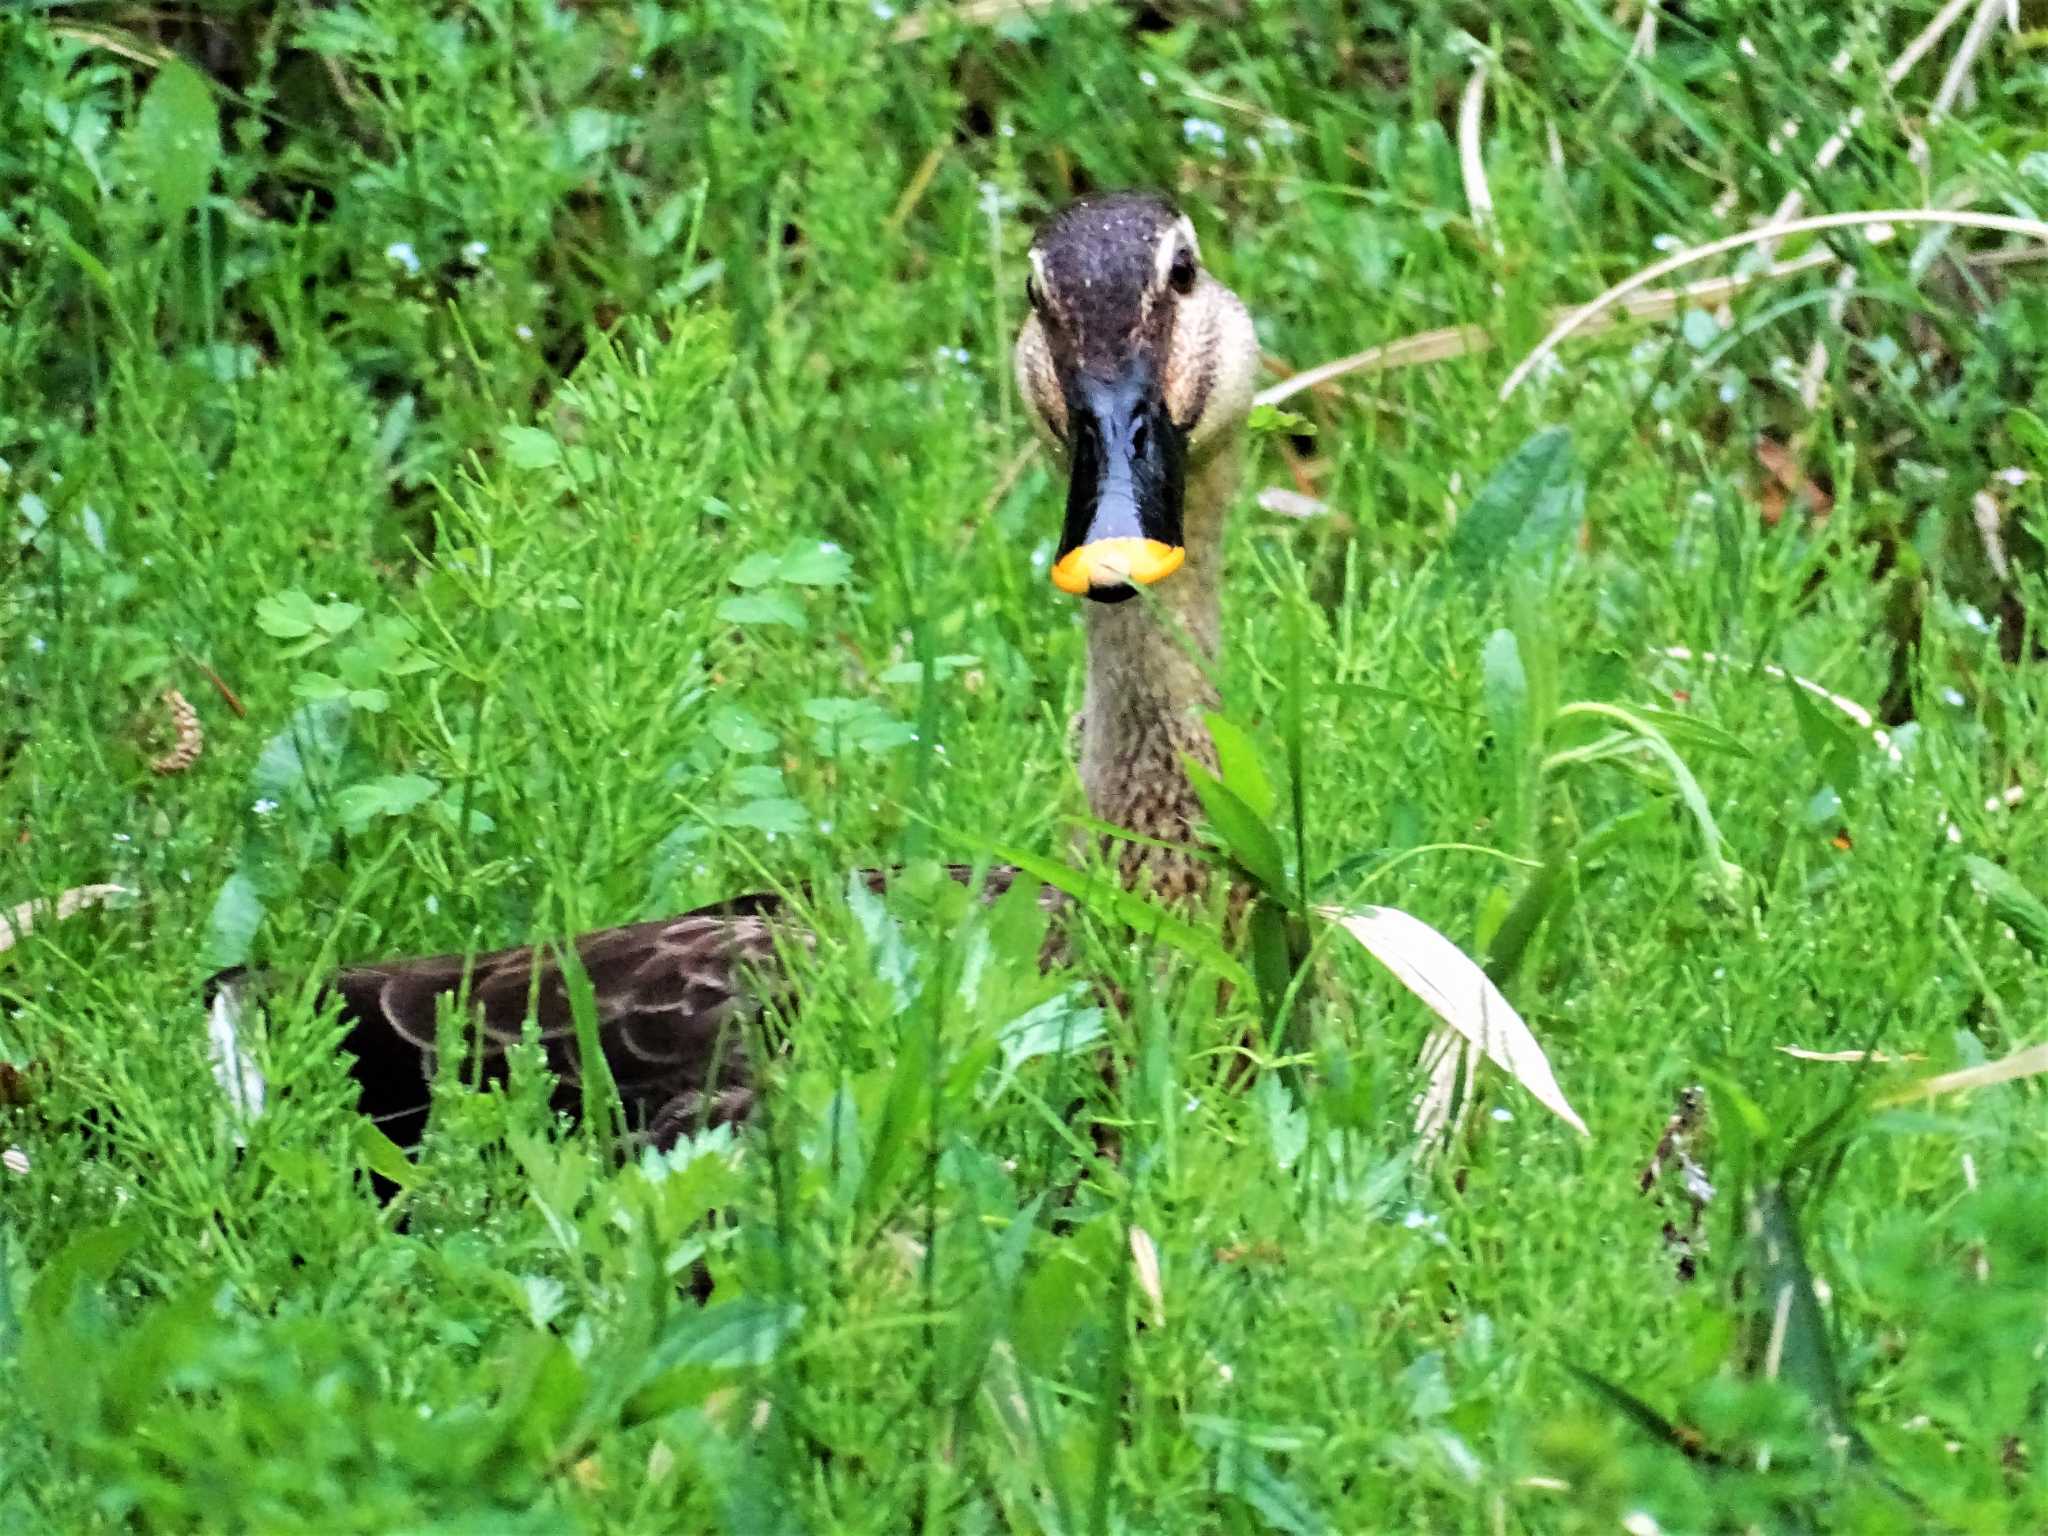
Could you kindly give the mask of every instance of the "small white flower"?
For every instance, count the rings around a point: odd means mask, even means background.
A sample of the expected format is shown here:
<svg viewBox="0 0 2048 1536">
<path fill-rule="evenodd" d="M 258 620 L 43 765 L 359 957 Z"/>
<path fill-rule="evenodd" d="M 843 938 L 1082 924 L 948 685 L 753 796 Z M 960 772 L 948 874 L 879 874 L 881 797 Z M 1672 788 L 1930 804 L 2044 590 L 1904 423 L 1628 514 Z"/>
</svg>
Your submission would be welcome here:
<svg viewBox="0 0 2048 1536">
<path fill-rule="evenodd" d="M 410 276 L 419 274 L 422 265 L 411 242 L 397 241 L 387 246 L 384 253 L 387 260 L 400 267 Z"/>
<path fill-rule="evenodd" d="M 471 240 L 462 247 L 461 253 L 465 261 L 473 265 L 480 264 L 489 251 L 489 244 L 481 240 Z"/>
<path fill-rule="evenodd" d="M 1963 709 L 1966 705 L 1967 701 L 1963 693 L 1952 685 L 1942 689 L 1941 695 L 1943 702 L 1955 709 Z"/>
<path fill-rule="evenodd" d="M 1158 79 L 1155 73 L 1149 70 L 1140 70 L 1138 77 L 1141 83 L 1148 88 L 1157 87 Z"/>
<path fill-rule="evenodd" d="M 277 810 L 279 804 L 275 799 L 264 797 L 256 800 L 251 804 L 251 809 L 254 814 L 260 817 L 268 816 Z"/>
<path fill-rule="evenodd" d="M 1661 252 L 1672 252 L 1684 248 L 1684 242 L 1679 236 L 1669 233 L 1661 233 L 1653 237 L 1651 244 L 1653 248 Z"/>
<path fill-rule="evenodd" d="M 111 839 L 115 844 L 126 844 L 131 842 L 132 838 L 130 834 L 122 833 L 113 833 Z"/>
<path fill-rule="evenodd" d="M 885 0 L 872 0 L 870 8 L 877 19 L 885 22 L 895 20 L 897 13 L 896 8 Z"/>
<path fill-rule="evenodd" d="M 1750 38 L 1745 35 L 1738 39 L 1738 50 L 1746 57 L 1753 59 L 1758 57 L 1758 51 Z"/>
<path fill-rule="evenodd" d="M 635 80 L 640 80 L 645 78 L 646 71 L 643 65 L 635 64 L 629 68 L 629 77 Z"/>
<path fill-rule="evenodd" d="M 1514 1117 L 1511 1111 L 1504 1107 L 1496 1107 L 1491 1112 L 1491 1118 L 1498 1123 L 1511 1123 Z"/>
<path fill-rule="evenodd" d="M 531 341 L 534 334 L 530 326 L 522 323 L 515 327 L 515 336 L 522 341 Z"/>
<path fill-rule="evenodd" d="M 1190 145 L 1205 143 L 1220 150 L 1226 141 L 1226 132 L 1222 125 L 1211 120 L 1191 116 L 1183 119 L 1183 140 Z"/>
<path fill-rule="evenodd" d="M 31 635 L 28 640 L 29 649 L 36 654 L 43 654 L 47 649 L 48 643 L 45 637 L 38 635 Z"/>
</svg>

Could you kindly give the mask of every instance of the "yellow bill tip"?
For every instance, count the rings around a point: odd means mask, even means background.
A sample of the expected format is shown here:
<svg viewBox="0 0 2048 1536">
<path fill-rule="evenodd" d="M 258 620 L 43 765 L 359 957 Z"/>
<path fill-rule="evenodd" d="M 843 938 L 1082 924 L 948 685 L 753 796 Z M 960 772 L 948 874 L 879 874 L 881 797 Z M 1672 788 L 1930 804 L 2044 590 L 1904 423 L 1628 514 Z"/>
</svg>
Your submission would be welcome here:
<svg viewBox="0 0 2048 1536">
<path fill-rule="evenodd" d="M 1151 585 L 1178 571 L 1185 558 L 1185 548 L 1156 540 L 1136 537 L 1116 537 L 1096 540 L 1076 548 L 1056 562 L 1051 573 L 1053 584 L 1066 593 L 1081 595 L 1093 588 L 1125 585 Z"/>
</svg>

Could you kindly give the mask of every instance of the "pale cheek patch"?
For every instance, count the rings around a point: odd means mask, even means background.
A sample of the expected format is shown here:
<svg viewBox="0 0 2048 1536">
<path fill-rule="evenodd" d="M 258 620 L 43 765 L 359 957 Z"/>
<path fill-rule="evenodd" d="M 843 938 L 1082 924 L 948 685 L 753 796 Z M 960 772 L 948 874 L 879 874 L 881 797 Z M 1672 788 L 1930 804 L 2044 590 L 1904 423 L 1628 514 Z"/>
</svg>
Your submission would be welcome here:
<svg viewBox="0 0 2048 1536">
<path fill-rule="evenodd" d="M 1206 360 L 1199 381 L 1201 398 L 1189 398 L 1188 409 L 1199 412 L 1190 437 L 1190 447 L 1198 449 L 1243 420 L 1251 406 L 1260 354 L 1256 335 L 1247 311 L 1233 293 L 1212 282 L 1205 282 L 1195 296 L 1201 304 L 1183 307 L 1184 321 L 1192 321 L 1185 344 L 1176 336 L 1175 354 L 1196 356 Z M 1178 420 L 1187 420 L 1169 392 L 1169 405 Z"/>
<path fill-rule="evenodd" d="M 1032 407 L 1037 422 L 1058 441 L 1064 442 L 1068 430 L 1065 402 L 1038 317 L 1034 314 L 1026 320 L 1015 348 L 1015 371 L 1019 391 Z"/>
</svg>

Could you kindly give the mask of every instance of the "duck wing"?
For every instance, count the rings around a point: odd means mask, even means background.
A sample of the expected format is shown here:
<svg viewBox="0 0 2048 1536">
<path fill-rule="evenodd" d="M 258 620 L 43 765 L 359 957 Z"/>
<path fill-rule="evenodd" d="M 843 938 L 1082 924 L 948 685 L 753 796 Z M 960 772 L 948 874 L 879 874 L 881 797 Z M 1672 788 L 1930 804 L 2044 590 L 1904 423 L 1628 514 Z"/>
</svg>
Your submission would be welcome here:
<svg viewBox="0 0 2048 1536">
<path fill-rule="evenodd" d="M 592 931 L 569 941 L 592 990 L 597 1039 L 631 1122 L 662 1147 L 696 1126 L 744 1119 L 754 1102 L 747 1046 L 762 1008 L 784 1011 L 789 1000 L 786 956 L 815 943 L 815 936 L 779 895 L 749 894 L 672 917 Z M 580 1107 L 583 1070 L 562 944 L 541 944 L 354 964 L 333 973 L 325 990 L 340 999 L 362 1108 L 402 1145 L 415 1143 L 424 1129 L 438 1058 L 442 1009 L 449 1006 L 463 1024 L 468 1067 L 482 1083 L 505 1078 L 508 1048 L 521 1040 L 530 1017 L 557 1082 L 554 1105 L 573 1114 Z M 1005 865 L 978 873 L 985 901 L 1006 892 L 1020 872 Z M 894 870 L 869 870 L 860 876 L 877 893 L 887 888 Z M 948 867 L 953 879 L 969 884 L 978 872 L 965 865 Z M 1050 908 L 1063 898 L 1049 886 L 1041 897 Z"/>
<path fill-rule="evenodd" d="M 579 1105 L 584 1074 L 563 948 L 571 946 L 590 985 L 598 1043 L 632 1122 L 649 1127 L 662 1118 L 670 1141 L 693 1118 L 718 1121 L 743 1115 L 751 1100 L 745 1048 L 748 1024 L 784 987 L 784 945 L 809 945 L 812 935 L 773 898 L 765 897 L 587 933 L 565 945 L 524 945 L 473 955 L 456 953 L 350 965 L 333 974 L 326 987 L 340 999 L 363 1108 L 403 1145 L 419 1139 L 438 1062 L 441 1010 L 450 1006 L 464 1025 L 464 1045 L 480 1082 L 504 1078 L 507 1048 L 521 1040 L 529 1017 L 557 1082 L 555 1104 L 572 1110 Z"/>
</svg>

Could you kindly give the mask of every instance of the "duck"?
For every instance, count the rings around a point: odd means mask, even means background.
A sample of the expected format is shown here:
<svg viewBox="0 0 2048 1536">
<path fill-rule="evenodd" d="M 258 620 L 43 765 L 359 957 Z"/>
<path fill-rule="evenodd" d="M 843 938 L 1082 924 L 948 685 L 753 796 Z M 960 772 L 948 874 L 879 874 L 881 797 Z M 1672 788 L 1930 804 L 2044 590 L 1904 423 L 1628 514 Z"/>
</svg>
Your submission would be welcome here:
<svg viewBox="0 0 2048 1536">
<path fill-rule="evenodd" d="M 1049 577 L 1057 591 L 1080 600 L 1086 635 L 1084 700 L 1072 739 L 1092 820 L 1129 833 L 1112 854 L 1118 880 L 1167 904 L 1190 909 L 1206 900 L 1216 867 L 1197 842 L 1203 812 L 1184 765 L 1217 766 L 1204 714 L 1216 707 L 1225 521 L 1239 477 L 1260 352 L 1246 305 L 1203 265 L 1194 224 L 1170 199 L 1150 191 L 1083 196 L 1046 217 L 1028 247 L 1027 311 L 1012 351 L 1016 381 L 1034 427 L 1064 472 L 1067 492 Z M 670 917 L 589 931 L 568 941 L 591 990 L 599 1044 L 634 1133 L 660 1149 L 703 1127 L 746 1121 L 757 1091 L 746 1048 L 750 1021 L 766 1006 L 788 1013 L 785 956 L 813 938 L 784 897 L 752 892 Z M 401 1146 L 417 1142 L 426 1124 L 444 998 L 467 1010 L 479 1077 L 499 1078 L 530 1017 L 556 1079 L 556 1107 L 575 1112 L 585 1075 L 561 944 L 348 963 L 328 976 L 322 991 L 338 1002 L 362 1110 Z M 265 1089 L 236 1034 L 258 977 L 217 977 L 211 1028 L 216 1074 L 244 1110 L 260 1107 Z M 1019 878 L 1015 868 L 958 869 L 993 898 Z M 887 870 L 862 872 L 871 889 L 887 886 Z"/>
</svg>

